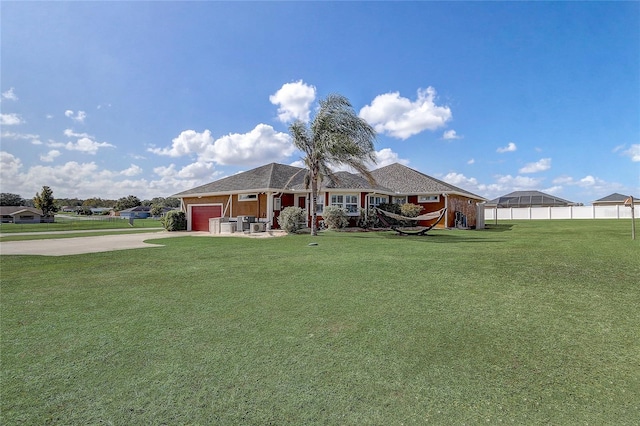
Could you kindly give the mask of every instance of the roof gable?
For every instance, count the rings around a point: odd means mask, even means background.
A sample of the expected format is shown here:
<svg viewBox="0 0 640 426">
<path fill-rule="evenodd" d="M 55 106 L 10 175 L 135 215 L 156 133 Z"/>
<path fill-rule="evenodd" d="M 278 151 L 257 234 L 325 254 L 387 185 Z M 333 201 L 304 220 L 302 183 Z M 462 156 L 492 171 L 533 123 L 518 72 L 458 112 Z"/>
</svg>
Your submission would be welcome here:
<svg viewBox="0 0 640 426">
<path fill-rule="evenodd" d="M 594 201 L 594 203 L 601 203 L 605 202 L 616 203 L 622 203 L 626 201 L 629 197 L 629 196 L 618 193 L 614 193 L 607 196 Z M 638 198 L 634 197 L 633 196 L 634 200 Z"/>
<path fill-rule="evenodd" d="M 258 190 L 263 190 L 267 189 L 280 190 L 286 189 L 304 180 L 304 169 L 292 166 L 275 163 L 265 165 L 243 172 L 173 195 L 173 197 L 182 197 L 191 195 Z"/>
<path fill-rule="evenodd" d="M 394 163 L 377 169 L 370 172 L 373 176 L 378 184 L 400 194 L 416 194 L 439 193 L 455 193 L 462 194 L 475 199 L 484 200 L 484 198 L 465 190 L 432 177 L 413 169 L 398 163 Z"/>
<path fill-rule="evenodd" d="M 42 216 L 42 211 L 38 209 L 32 207 L 22 206 L 0 206 L 0 215 L 5 216 L 10 216 L 15 214 L 24 212 L 28 212 L 33 214 Z"/>
</svg>

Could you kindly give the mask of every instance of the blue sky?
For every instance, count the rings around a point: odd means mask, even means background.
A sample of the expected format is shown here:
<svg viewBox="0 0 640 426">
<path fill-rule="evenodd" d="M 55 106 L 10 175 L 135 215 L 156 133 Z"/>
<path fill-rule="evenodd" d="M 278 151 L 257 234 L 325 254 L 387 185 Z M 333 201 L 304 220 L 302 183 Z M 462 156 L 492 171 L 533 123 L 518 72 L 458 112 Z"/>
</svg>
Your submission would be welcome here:
<svg viewBox="0 0 640 426">
<path fill-rule="evenodd" d="M 515 190 L 539 190 L 585 204 L 614 192 L 640 196 L 640 2 L 17 2 L 1 1 L 1 190 L 30 198 L 47 184 L 58 198 L 118 198 L 132 194 L 142 199 L 170 195 L 268 162 L 299 165 L 300 153 L 292 147 L 287 128 L 293 120 L 311 118 L 319 100 L 334 92 L 348 97 L 357 113 L 376 128 L 378 166 L 399 162 L 490 199 Z"/>
</svg>

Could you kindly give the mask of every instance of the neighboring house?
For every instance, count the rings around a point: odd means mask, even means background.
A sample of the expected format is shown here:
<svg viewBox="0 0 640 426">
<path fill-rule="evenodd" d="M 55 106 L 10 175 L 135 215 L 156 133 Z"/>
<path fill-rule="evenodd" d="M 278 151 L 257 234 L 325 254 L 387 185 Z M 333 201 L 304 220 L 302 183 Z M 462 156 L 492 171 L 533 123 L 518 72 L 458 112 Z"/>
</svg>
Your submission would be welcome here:
<svg viewBox="0 0 640 426">
<path fill-rule="evenodd" d="M 272 228 L 279 228 L 277 219 L 282 209 L 295 205 L 306 210 L 308 222 L 311 218 L 310 203 L 310 190 L 304 187 L 305 169 L 287 165 L 272 163 L 172 195 L 181 200 L 181 209 L 186 213 L 188 230 L 199 231 L 209 231 L 209 218 L 236 218 L 240 216 L 254 216 L 257 221 L 267 223 Z M 476 227 L 477 203 L 486 201 L 484 198 L 426 175 L 408 167 L 396 163 L 371 171 L 377 183 L 372 186 L 362 175 L 345 172 L 335 173 L 338 179 L 334 182 L 324 181 L 317 202 L 317 210 L 320 221 L 324 206 L 331 205 L 343 207 L 348 213 L 351 225 L 355 225 L 362 209 L 385 203 L 413 203 L 423 206 L 422 214 L 437 211 L 447 206 L 447 214 L 439 226 L 454 227 L 457 217 L 464 217 L 468 227 Z"/>
<path fill-rule="evenodd" d="M 97 208 L 90 208 L 91 211 L 93 215 L 104 215 L 108 214 L 114 209 L 110 208 L 104 207 L 99 207 Z"/>
<path fill-rule="evenodd" d="M 151 207 L 147 206 L 139 206 L 119 211 L 119 215 L 121 218 L 132 219 L 130 218 L 137 219 L 142 219 L 150 217 L 150 213 Z"/>
<path fill-rule="evenodd" d="M 6 223 L 41 223 L 43 220 L 42 211 L 36 208 L 21 206 L 0 206 L 1 223 Z"/>
<path fill-rule="evenodd" d="M 559 207 L 574 206 L 578 204 L 538 191 L 516 191 L 488 201 L 485 205 L 485 208 L 495 209 L 496 208 L 503 208 L 536 207 Z"/>
<path fill-rule="evenodd" d="M 623 195 L 618 193 L 614 193 L 607 196 L 592 202 L 593 206 L 608 206 L 625 205 L 625 201 L 629 200 L 629 195 Z M 636 197 L 633 197 L 634 205 L 640 204 L 640 200 Z"/>
</svg>

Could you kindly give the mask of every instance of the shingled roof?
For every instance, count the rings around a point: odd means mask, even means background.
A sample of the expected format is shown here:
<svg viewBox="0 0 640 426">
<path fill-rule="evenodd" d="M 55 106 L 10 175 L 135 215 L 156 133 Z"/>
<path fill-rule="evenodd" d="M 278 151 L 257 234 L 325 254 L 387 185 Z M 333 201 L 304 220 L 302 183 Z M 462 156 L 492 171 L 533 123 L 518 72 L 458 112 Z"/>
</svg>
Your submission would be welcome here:
<svg viewBox="0 0 640 426">
<path fill-rule="evenodd" d="M 480 200 L 484 198 L 457 187 L 424 174 L 401 164 L 396 163 L 371 171 L 376 182 L 373 186 L 364 176 L 343 171 L 335 173 L 337 180 L 324 179 L 322 187 L 329 189 L 351 189 L 408 195 L 415 194 L 430 194 L 453 193 Z M 173 195 L 176 198 L 224 193 L 262 191 L 268 190 L 277 191 L 287 190 L 296 191 L 305 191 L 304 178 L 306 173 L 305 169 L 276 163 L 272 163 L 228 177 Z"/>
<path fill-rule="evenodd" d="M 249 191 L 264 190 L 268 189 L 279 190 L 288 189 L 295 185 L 302 184 L 304 180 L 305 170 L 301 168 L 275 163 L 271 163 L 245 172 L 240 173 L 191 189 L 173 195 L 173 197 L 181 197 L 197 195 Z"/>
<path fill-rule="evenodd" d="M 629 196 L 618 193 L 614 193 L 607 196 L 594 201 L 592 202 L 595 204 L 601 203 L 604 204 L 621 204 L 625 202 L 629 197 Z M 634 197 L 634 200 L 637 200 L 637 197 Z"/>
<path fill-rule="evenodd" d="M 376 190 L 386 192 L 394 192 L 389 189 L 378 184 L 372 185 L 365 177 L 359 174 L 355 174 L 344 171 L 334 173 L 334 179 L 332 180 L 327 177 L 324 178 L 322 184 L 322 188 L 333 189 L 357 189 L 371 191 Z M 290 188 L 296 190 L 301 190 L 305 189 L 303 182 Z"/>
<path fill-rule="evenodd" d="M 484 198 L 465 190 L 432 177 L 398 163 L 393 164 L 376 169 L 371 172 L 377 183 L 382 186 L 390 189 L 394 192 L 400 194 L 428 194 L 455 193 L 480 200 L 484 200 Z"/>
<path fill-rule="evenodd" d="M 509 207 L 530 207 L 534 206 L 538 207 L 567 206 L 576 205 L 576 203 L 538 191 L 514 191 L 514 192 L 507 194 L 487 202 L 486 206 Z"/>
</svg>

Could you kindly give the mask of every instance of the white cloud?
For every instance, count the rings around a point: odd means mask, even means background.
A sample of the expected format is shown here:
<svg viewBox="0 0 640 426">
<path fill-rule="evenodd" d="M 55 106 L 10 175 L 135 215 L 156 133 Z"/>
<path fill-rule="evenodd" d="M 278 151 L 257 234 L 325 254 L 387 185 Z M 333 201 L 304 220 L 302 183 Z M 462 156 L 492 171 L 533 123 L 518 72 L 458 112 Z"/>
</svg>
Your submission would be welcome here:
<svg viewBox="0 0 640 426">
<path fill-rule="evenodd" d="M 76 133 L 71 129 L 65 129 L 63 133 L 64 133 L 65 136 L 70 137 L 76 137 L 81 138 L 85 137 L 86 138 L 94 138 L 86 133 Z"/>
<path fill-rule="evenodd" d="M 372 167 L 378 168 L 386 166 L 395 163 L 399 163 L 405 165 L 410 164 L 408 159 L 400 159 L 398 153 L 394 152 L 389 148 L 384 148 L 375 153 L 376 158 L 377 162 L 376 164 L 371 166 Z"/>
<path fill-rule="evenodd" d="M 213 145 L 214 141 L 209 130 L 199 133 L 193 130 L 187 130 L 180 133 L 180 135 L 172 140 L 172 144 L 170 148 L 151 148 L 147 151 L 160 155 L 174 157 L 180 157 L 195 154 L 199 155 L 205 152 L 208 147 Z"/>
<path fill-rule="evenodd" d="M 306 166 L 303 160 L 297 160 L 295 161 L 290 163 L 289 165 L 296 167 L 303 168 L 307 167 Z"/>
<path fill-rule="evenodd" d="M 33 134 L 25 134 L 10 132 L 4 132 L 0 135 L 2 139 L 23 140 L 30 140 L 32 144 L 37 145 L 41 145 L 42 143 L 39 138 L 39 135 Z"/>
<path fill-rule="evenodd" d="M 52 162 L 58 157 L 61 155 L 60 151 L 56 150 L 50 150 L 46 155 L 42 155 L 40 156 L 40 160 L 44 162 Z"/>
<path fill-rule="evenodd" d="M 384 133 L 396 138 L 404 140 L 425 130 L 434 130 L 443 126 L 453 117 L 449 107 L 435 105 L 436 90 L 430 86 L 426 90 L 418 89 L 416 101 L 412 101 L 399 95 L 399 92 L 388 93 L 377 96 L 371 103 L 360 110 L 359 116 L 373 126 L 378 133 Z"/>
<path fill-rule="evenodd" d="M 75 114 L 73 110 L 66 110 L 65 112 L 65 116 L 72 119 L 73 120 L 80 123 L 84 123 L 85 117 L 86 119 L 86 115 L 85 111 L 79 111 Z"/>
<path fill-rule="evenodd" d="M 20 159 L 9 153 L 5 151 L 0 151 L 0 179 L 3 183 L 3 190 L 6 190 L 5 186 L 12 181 L 13 177 L 18 175 L 20 170 L 22 167 L 22 163 Z"/>
<path fill-rule="evenodd" d="M 443 133 L 443 139 L 446 140 L 451 140 L 460 139 L 463 137 L 459 135 L 458 135 L 455 130 L 451 129 L 453 130 L 448 130 Z"/>
<path fill-rule="evenodd" d="M 41 190 L 42 186 L 46 185 L 51 187 L 55 196 L 59 198 L 74 197 L 83 198 L 96 197 L 111 199 L 116 199 L 133 193 L 141 199 L 150 199 L 157 196 L 165 197 L 187 189 L 201 185 L 211 181 L 221 173 L 210 170 L 199 179 L 182 177 L 186 175 L 195 175 L 194 166 L 188 166 L 181 170 L 176 170 L 174 165 L 167 167 L 156 167 L 150 177 L 131 179 L 133 175 L 143 175 L 143 171 L 138 165 L 132 165 L 125 170 L 115 171 L 102 169 L 94 162 L 85 163 L 69 162 L 59 165 L 38 165 L 25 170 L 21 160 L 8 152 L 0 152 L 0 178 L 4 192 L 16 193 L 28 197 Z"/>
<path fill-rule="evenodd" d="M 243 134 L 230 134 L 220 138 L 211 146 L 207 147 L 207 152 L 203 155 L 203 159 L 215 161 L 216 163 L 226 165 L 230 164 L 239 165 L 252 165 L 271 162 L 283 159 L 292 155 L 295 149 L 288 134 L 275 131 L 271 126 L 263 124 L 258 124 L 251 132 Z"/>
<path fill-rule="evenodd" d="M 543 158 L 536 162 L 529 163 L 519 170 L 519 173 L 534 173 L 538 172 L 545 171 L 551 168 L 551 158 Z"/>
<path fill-rule="evenodd" d="M 130 177 L 139 175 L 143 173 L 143 169 L 137 165 L 131 164 L 129 168 L 125 169 L 120 172 L 121 175 Z"/>
<path fill-rule="evenodd" d="M 464 188 L 478 188 L 478 183 L 477 179 L 472 177 L 468 178 L 464 175 L 459 173 L 451 172 L 444 176 L 442 180 L 453 185 L 458 186 Z"/>
<path fill-rule="evenodd" d="M 559 185 L 555 185 L 555 186 L 550 187 L 542 190 L 542 192 L 554 195 L 557 194 L 561 193 L 563 187 Z"/>
<path fill-rule="evenodd" d="M 269 97 L 271 103 L 279 106 L 278 111 L 278 119 L 282 122 L 286 123 L 298 120 L 305 122 L 309 122 L 310 107 L 316 96 L 316 88 L 300 80 L 296 82 L 284 84 L 278 91 Z"/>
<path fill-rule="evenodd" d="M 513 152 L 517 150 L 517 147 L 515 143 L 511 142 L 510 141 L 506 147 L 501 147 L 497 149 L 497 152 L 500 153 Z"/>
<path fill-rule="evenodd" d="M 471 165 L 475 163 L 475 159 L 473 158 L 472 158 L 468 160 L 467 163 L 469 165 Z"/>
<path fill-rule="evenodd" d="M 622 155 L 630 157 L 632 162 L 640 162 L 640 144 L 632 144 L 628 150 L 626 150 L 622 151 Z"/>
<path fill-rule="evenodd" d="M 95 155 L 100 148 L 112 147 L 116 147 L 115 146 L 106 142 L 97 142 L 92 139 L 88 137 L 83 137 L 74 142 L 61 143 L 57 142 L 50 142 L 48 145 L 51 147 L 60 148 L 64 148 L 71 151 L 78 151 L 93 155 Z"/>
<path fill-rule="evenodd" d="M 9 100 L 16 101 L 19 99 L 15 93 L 14 89 L 12 86 L 10 89 L 2 93 L 2 98 L 5 99 Z"/>
<path fill-rule="evenodd" d="M 8 113 L 10 114 L 0 114 L 0 125 L 6 126 L 23 124 L 25 122 L 18 114 L 12 113 Z"/>
<path fill-rule="evenodd" d="M 209 130 L 199 133 L 192 130 L 183 131 L 178 137 L 173 139 L 171 147 L 167 148 L 151 148 L 147 151 L 160 155 L 176 157 L 196 155 L 200 163 L 212 162 L 224 165 L 251 165 L 279 161 L 293 154 L 295 150 L 288 134 L 275 131 L 271 126 L 264 124 L 258 124 L 251 132 L 243 134 L 228 134 L 214 141 Z"/>
</svg>

